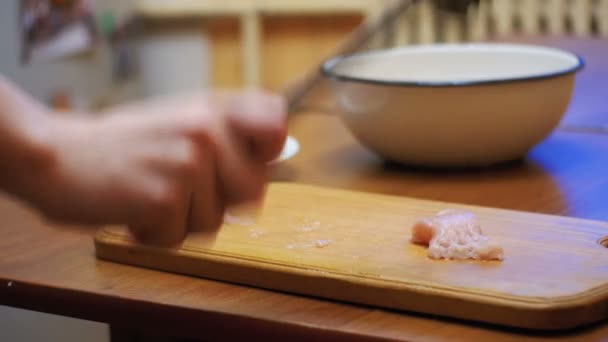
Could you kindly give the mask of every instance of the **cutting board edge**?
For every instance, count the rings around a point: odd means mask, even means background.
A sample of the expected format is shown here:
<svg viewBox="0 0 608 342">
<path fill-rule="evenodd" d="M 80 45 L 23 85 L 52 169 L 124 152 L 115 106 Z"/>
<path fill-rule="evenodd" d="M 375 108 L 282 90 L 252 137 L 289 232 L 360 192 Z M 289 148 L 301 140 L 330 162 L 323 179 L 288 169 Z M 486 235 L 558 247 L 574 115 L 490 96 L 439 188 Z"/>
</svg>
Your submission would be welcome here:
<svg viewBox="0 0 608 342">
<path fill-rule="evenodd" d="M 94 239 L 96 255 L 100 259 L 165 271 L 266 289 L 372 306 L 437 315 L 538 330 L 560 330 L 573 328 L 603 320 L 608 314 L 608 285 L 603 285 L 572 296 L 528 300 L 515 296 L 500 296 L 449 286 L 439 286 L 421 283 L 413 284 L 403 283 L 374 278 L 365 278 L 337 272 L 256 260 L 241 258 L 235 255 L 212 253 L 202 251 L 182 250 L 170 254 L 163 249 L 139 245 L 133 245 L 133 241 L 123 236 L 102 229 L 97 232 Z M 488 319 L 483 312 L 490 309 L 503 313 L 503 319 Z M 331 293 L 320 294 L 303 285 L 307 283 L 329 289 Z M 247 276 L 252 270 L 254 265 L 257 275 Z M 372 295 L 360 295 L 371 289 Z M 381 286 L 388 283 L 393 283 L 391 287 Z M 283 277 L 280 281 L 272 280 Z"/>
</svg>

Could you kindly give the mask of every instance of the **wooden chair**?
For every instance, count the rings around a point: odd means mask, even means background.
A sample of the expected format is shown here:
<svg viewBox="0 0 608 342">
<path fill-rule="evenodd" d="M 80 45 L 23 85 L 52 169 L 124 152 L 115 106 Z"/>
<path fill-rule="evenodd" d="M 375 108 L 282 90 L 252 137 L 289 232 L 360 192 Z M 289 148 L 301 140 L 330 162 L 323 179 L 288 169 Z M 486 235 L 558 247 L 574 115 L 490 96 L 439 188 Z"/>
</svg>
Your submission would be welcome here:
<svg viewBox="0 0 608 342">
<path fill-rule="evenodd" d="M 608 37 L 608 0 L 480 0 L 478 4 L 471 4 L 464 13 L 456 14 L 439 10 L 434 0 L 420 0 L 409 10 L 404 12 L 394 24 L 391 34 L 384 34 L 385 38 L 378 38 L 370 42 L 370 49 L 385 46 L 395 46 L 420 43 L 471 41 L 481 41 L 492 35 L 511 35 L 516 34 L 539 35 L 556 35 L 599 36 Z M 390 40 L 385 39 L 387 35 L 392 36 Z"/>
</svg>

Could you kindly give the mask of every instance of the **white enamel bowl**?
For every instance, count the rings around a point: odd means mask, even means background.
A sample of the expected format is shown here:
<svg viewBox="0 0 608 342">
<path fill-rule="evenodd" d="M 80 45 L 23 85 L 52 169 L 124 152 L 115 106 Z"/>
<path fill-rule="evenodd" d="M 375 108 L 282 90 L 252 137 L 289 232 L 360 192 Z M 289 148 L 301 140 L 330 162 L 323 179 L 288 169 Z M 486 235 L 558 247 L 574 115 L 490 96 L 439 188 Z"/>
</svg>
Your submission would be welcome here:
<svg viewBox="0 0 608 342">
<path fill-rule="evenodd" d="M 376 51 L 328 59 L 322 66 L 322 73 L 330 79 L 346 125 L 361 143 L 385 158 L 397 162 L 427 166 L 482 166 L 521 158 L 535 145 L 541 141 L 556 127 L 566 110 L 572 95 L 576 72 L 583 67 L 583 60 L 575 54 L 557 49 L 526 45 L 498 44 L 435 44 Z"/>
</svg>

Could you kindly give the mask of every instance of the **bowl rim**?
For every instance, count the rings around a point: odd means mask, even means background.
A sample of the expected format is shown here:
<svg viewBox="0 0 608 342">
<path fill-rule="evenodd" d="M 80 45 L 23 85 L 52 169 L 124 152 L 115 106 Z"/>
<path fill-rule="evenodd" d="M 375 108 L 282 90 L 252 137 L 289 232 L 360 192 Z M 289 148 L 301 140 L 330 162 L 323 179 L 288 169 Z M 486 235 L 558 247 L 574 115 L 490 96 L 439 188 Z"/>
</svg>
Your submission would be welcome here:
<svg viewBox="0 0 608 342">
<path fill-rule="evenodd" d="M 569 50 L 558 48 L 532 44 L 494 43 L 437 43 L 433 44 L 420 44 L 384 49 L 358 52 L 334 56 L 327 59 L 321 63 L 320 72 L 323 76 L 334 80 L 388 86 L 440 87 L 456 87 L 499 84 L 536 80 L 540 80 L 562 76 L 580 71 L 585 67 L 585 61 L 581 56 Z M 482 80 L 446 81 L 404 81 L 373 79 L 374 78 L 350 76 L 339 74 L 332 69 L 340 62 L 347 59 L 380 54 L 388 52 L 404 50 L 413 50 L 423 48 L 440 48 L 457 47 L 461 48 L 470 47 L 511 47 L 529 49 L 545 50 L 555 52 L 575 58 L 577 62 L 575 65 L 557 71 L 549 72 L 527 76 L 522 76 Z"/>
</svg>

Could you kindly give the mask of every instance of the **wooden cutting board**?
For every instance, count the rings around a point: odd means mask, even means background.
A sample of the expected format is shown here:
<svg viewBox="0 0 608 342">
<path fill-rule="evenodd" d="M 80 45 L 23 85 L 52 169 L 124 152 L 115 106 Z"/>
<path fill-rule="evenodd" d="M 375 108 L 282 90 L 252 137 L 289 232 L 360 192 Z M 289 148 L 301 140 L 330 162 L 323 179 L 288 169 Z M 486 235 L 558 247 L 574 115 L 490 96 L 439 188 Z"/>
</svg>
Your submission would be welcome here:
<svg viewBox="0 0 608 342">
<path fill-rule="evenodd" d="M 608 249 L 602 246 L 602 240 L 608 233 L 608 223 L 545 215 L 323 188 L 303 185 L 276 183 L 269 187 L 262 212 L 254 224 L 245 220 L 223 225 L 214 242 L 193 233 L 179 249 L 161 249 L 136 244 L 122 227 L 107 227 L 96 235 L 96 254 L 101 258 L 134 265 L 272 289 L 388 308 L 413 311 L 520 327 L 551 330 L 569 328 L 604 319 L 608 316 Z M 411 245 L 409 227 L 420 217 L 429 215 L 446 208 L 460 208 L 473 211 L 478 217 L 486 234 L 504 247 L 505 261 L 440 261 L 428 259 L 425 246 Z"/>
</svg>

